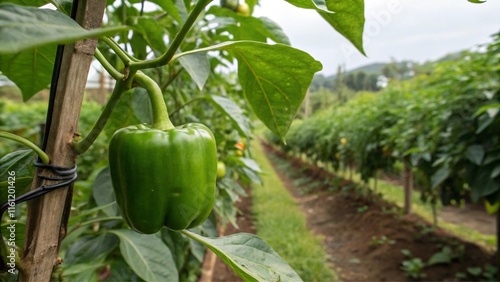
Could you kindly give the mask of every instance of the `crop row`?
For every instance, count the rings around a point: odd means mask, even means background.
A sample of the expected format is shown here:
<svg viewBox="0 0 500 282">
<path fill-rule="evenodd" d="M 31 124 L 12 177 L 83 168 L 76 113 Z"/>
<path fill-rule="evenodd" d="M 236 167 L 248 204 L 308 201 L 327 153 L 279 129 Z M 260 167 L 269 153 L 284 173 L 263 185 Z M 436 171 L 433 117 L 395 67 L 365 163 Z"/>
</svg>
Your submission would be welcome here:
<svg viewBox="0 0 500 282">
<path fill-rule="evenodd" d="M 376 176 L 378 171 L 391 169 L 396 163 L 406 163 L 421 176 L 423 197 L 435 201 L 440 198 L 443 204 L 459 203 L 470 196 L 474 202 L 485 198 L 491 211 L 500 198 L 500 101 L 500 33 L 494 37 L 494 42 L 485 47 L 482 52 L 464 52 L 459 60 L 437 63 L 432 73 L 401 82 L 394 82 L 382 92 L 360 94 L 343 105 L 320 112 L 307 119 L 294 122 L 286 138 L 287 144 L 282 149 L 306 155 L 313 160 L 329 164 L 336 168 L 344 166 L 357 168 L 365 181 Z"/>
</svg>

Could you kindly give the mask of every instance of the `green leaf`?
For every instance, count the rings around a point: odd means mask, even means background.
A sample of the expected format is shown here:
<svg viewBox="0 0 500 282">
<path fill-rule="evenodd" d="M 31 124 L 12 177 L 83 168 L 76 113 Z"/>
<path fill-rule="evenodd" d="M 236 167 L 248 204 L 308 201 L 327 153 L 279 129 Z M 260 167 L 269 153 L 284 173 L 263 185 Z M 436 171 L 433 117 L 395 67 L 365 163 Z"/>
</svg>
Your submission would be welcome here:
<svg viewBox="0 0 500 282">
<path fill-rule="evenodd" d="M 163 241 L 168 247 L 170 250 L 176 264 L 178 271 L 181 270 L 185 263 L 186 255 L 185 255 L 188 243 L 186 238 L 179 233 L 171 230 L 165 227 L 161 228 L 161 237 Z"/>
<path fill-rule="evenodd" d="M 164 41 L 164 36 L 165 32 L 162 27 L 157 24 L 157 21 L 150 17 L 142 16 L 137 19 L 137 24 L 132 28 L 136 31 L 140 33 L 151 48 L 161 53 L 165 52 L 167 48 Z"/>
<path fill-rule="evenodd" d="M 151 124 L 153 119 L 153 115 L 151 101 L 148 92 L 143 88 L 134 88 L 132 96 L 132 104 L 133 112 L 140 122 L 145 123 Z"/>
<path fill-rule="evenodd" d="M 112 113 L 104 129 L 105 134 L 110 137 L 114 134 L 115 131 L 119 129 L 130 125 L 137 124 L 141 122 L 134 112 L 134 95 L 134 90 L 132 91 L 128 91 L 123 94 Z"/>
<path fill-rule="evenodd" d="M 479 167 L 474 165 L 469 165 L 467 172 L 467 181 L 471 188 L 471 197 L 473 202 L 476 202 L 483 197 L 491 195 L 495 193 L 499 190 L 500 184 L 500 180 L 491 178 L 492 173 L 495 168 L 493 165 L 489 166 L 483 166 Z"/>
<path fill-rule="evenodd" d="M 27 7 L 8 4 L 0 4 L 0 54 L 11 54 L 38 47 L 51 44 L 59 44 L 75 42 L 79 40 L 106 35 L 111 35 L 126 28 L 121 26 L 88 30 L 84 29 L 69 17 L 58 11 L 47 9 L 39 9 L 35 7 Z"/>
<path fill-rule="evenodd" d="M 233 51 L 238 59 L 238 76 L 246 98 L 258 118 L 263 121 L 265 125 L 283 141 L 287 131 L 297 112 L 304 98 L 315 72 L 322 69 L 321 63 L 313 59 L 309 54 L 289 46 L 280 44 L 272 45 L 255 42 L 234 42 L 234 44 L 228 44 L 222 49 Z"/>
<path fill-rule="evenodd" d="M 131 269 L 127 264 L 126 262 L 120 259 L 116 258 L 114 258 L 109 264 L 112 271 L 111 271 L 110 275 L 103 280 L 98 280 L 101 281 L 110 281 L 114 282 L 123 281 L 131 281 L 129 282 L 142 281 L 137 276 Z M 90 280 L 81 280 L 84 281 L 92 281 Z"/>
<path fill-rule="evenodd" d="M 51 81 L 57 45 L 45 45 L 15 54 L 9 55 L 0 55 L 0 71 L 19 87 L 22 93 L 24 102 L 28 100 L 42 89 L 48 88 Z"/>
<path fill-rule="evenodd" d="M 26 228 L 26 224 L 18 222 L 16 223 L 4 223 L 1 227 L 1 234 L 2 234 L 4 238 L 9 238 L 12 229 L 7 229 L 11 224 L 15 224 L 15 244 L 18 249 L 21 250 L 24 248 L 24 241 Z M 8 242 L 5 243 L 8 244 Z M 6 246 L 9 247 L 9 245 Z"/>
<path fill-rule="evenodd" d="M 300 106 L 311 83 L 314 73 L 322 69 L 322 65 L 307 53 L 289 46 L 281 44 L 269 44 L 251 41 L 230 41 L 217 45 L 177 54 L 173 59 L 187 55 L 215 50 L 225 50 L 233 52 L 238 61 L 238 76 L 246 98 L 258 118 L 263 121 L 265 125 L 284 142 L 284 137 Z"/>
<path fill-rule="evenodd" d="M 30 191 L 33 179 L 33 177 L 31 176 L 21 177 L 17 177 L 16 175 L 15 182 L 16 195 L 21 195 L 26 193 Z M 10 181 L 6 180 L 0 182 L 0 201 L 3 203 L 7 201 L 8 199 L 8 192 L 9 182 Z"/>
<path fill-rule="evenodd" d="M 451 173 L 450 169 L 449 168 L 445 166 L 446 167 L 442 167 L 432 175 L 431 180 L 431 184 L 432 188 L 436 188 L 438 186 L 444 181 L 448 178 Z"/>
<path fill-rule="evenodd" d="M 51 2 L 52 1 L 38 0 L 8 0 L 9 3 L 19 5 L 25 6 L 29 6 L 40 7 Z M 0 2 L 4 2 L 4 0 L 0 0 Z M 5 2 L 7 2 L 6 0 Z"/>
<path fill-rule="evenodd" d="M 105 233 L 107 234 L 102 234 L 96 237 L 92 236 L 81 237 L 80 239 L 73 244 L 71 246 L 65 254 L 64 262 L 70 265 L 85 262 L 90 262 L 101 256 L 105 256 L 118 246 L 118 238 L 110 233 Z"/>
<path fill-rule="evenodd" d="M 492 103 L 481 107 L 474 113 L 473 117 L 477 117 L 487 112 L 490 118 L 494 118 L 496 116 L 500 109 L 500 103 Z"/>
<path fill-rule="evenodd" d="M 449 264 L 452 262 L 452 258 L 449 253 L 443 251 L 441 252 L 435 253 L 429 260 L 427 263 L 427 265 L 444 264 Z"/>
<path fill-rule="evenodd" d="M 490 176 L 491 178 L 495 178 L 500 175 L 500 165 L 497 165 L 492 171 Z"/>
<path fill-rule="evenodd" d="M 353 0 L 347 1 L 327 0 L 326 4 L 329 10 L 335 13 L 328 13 L 320 10 L 318 12 L 330 25 L 347 39 L 364 55 L 366 55 L 363 46 L 363 33 L 365 20 L 364 13 L 364 0 Z"/>
<path fill-rule="evenodd" d="M 200 242 L 211 250 L 240 276 L 244 281 L 302 281 L 295 271 L 264 241 L 254 234 L 240 233 L 218 238 L 209 238 L 201 236 L 189 231 L 182 231 L 182 233 L 194 240 Z"/>
<path fill-rule="evenodd" d="M 183 68 L 186 70 L 197 85 L 200 90 L 202 90 L 207 80 L 211 70 L 209 61 L 206 53 L 198 53 L 187 56 L 179 57 L 179 61 Z"/>
<path fill-rule="evenodd" d="M 242 16 L 228 9 L 213 5 L 207 13 L 212 14 L 217 17 L 212 22 L 218 26 L 215 28 L 222 32 L 229 31 L 234 36 L 234 40 L 250 40 L 262 42 L 267 42 L 268 38 L 275 42 L 290 45 L 290 40 L 278 24 L 272 20 L 266 17 L 257 18 L 253 17 Z"/>
<path fill-rule="evenodd" d="M 364 13 L 364 0 L 345 0 L 341 1 L 337 0 L 285 0 L 288 2 L 300 8 L 313 9 L 317 11 L 331 26 L 351 42 L 361 53 L 365 55 L 363 44 L 363 33 L 365 20 Z"/>
<path fill-rule="evenodd" d="M 149 1 L 156 4 L 159 6 L 166 12 L 170 15 L 180 24 L 184 23 L 188 16 L 188 14 L 184 1 L 180 0 L 151 0 Z"/>
<path fill-rule="evenodd" d="M 297 7 L 302 8 L 320 10 L 322 10 L 326 12 L 329 12 L 324 0 L 286 0 L 286 2 L 288 2 Z"/>
<path fill-rule="evenodd" d="M 123 230 L 114 230 L 109 232 L 117 235 L 120 239 L 120 249 L 123 256 L 128 265 L 132 268 L 137 275 L 144 280 L 149 281 L 178 281 L 178 273 L 169 248 L 164 244 L 160 237 L 156 234 L 149 235 L 137 233 L 131 230 L 121 229 Z"/>
<path fill-rule="evenodd" d="M 92 193 L 95 200 L 98 206 L 103 206 L 111 203 L 115 201 L 115 198 L 112 185 L 109 169 L 109 167 L 106 167 L 99 172 L 95 179 L 93 183 L 93 188 Z M 106 215 L 111 217 L 116 216 L 120 213 L 119 212 L 116 204 L 106 208 L 102 210 Z"/>
<path fill-rule="evenodd" d="M 218 108 L 229 117 L 235 126 L 241 134 L 248 137 L 251 132 L 250 123 L 249 119 L 244 113 L 239 106 L 230 99 L 225 97 L 214 95 L 210 95 L 209 98 L 214 104 Z"/>
<path fill-rule="evenodd" d="M 6 155 L 0 159 L 0 180 L 6 180 L 9 175 L 10 170 L 11 171 L 15 172 L 16 177 L 32 177 L 35 169 L 33 163 L 36 159 L 36 154 L 31 150 L 19 150 L 14 152 L 13 152 Z"/>
<path fill-rule="evenodd" d="M 481 267 L 469 267 L 468 269 L 467 267 L 467 272 L 472 275 L 478 277 L 482 272 L 482 271 Z"/>
<path fill-rule="evenodd" d="M 97 270 L 105 265 L 104 258 L 100 258 L 100 259 L 89 262 L 70 265 L 66 268 L 64 268 L 64 276 L 70 281 L 98 281 L 98 274 Z"/>
<path fill-rule="evenodd" d="M 482 145 L 473 145 L 468 147 L 465 153 L 465 157 L 473 163 L 479 166 L 480 165 L 481 165 L 485 155 L 485 151 Z"/>
<path fill-rule="evenodd" d="M 280 26 L 275 22 L 273 20 L 266 17 L 261 17 L 259 18 L 262 23 L 264 28 L 266 28 L 261 32 L 264 34 L 269 38 L 275 42 L 278 43 L 286 44 L 287 45 L 291 45 L 290 41 L 288 37 L 284 32 Z"/>
</svg>

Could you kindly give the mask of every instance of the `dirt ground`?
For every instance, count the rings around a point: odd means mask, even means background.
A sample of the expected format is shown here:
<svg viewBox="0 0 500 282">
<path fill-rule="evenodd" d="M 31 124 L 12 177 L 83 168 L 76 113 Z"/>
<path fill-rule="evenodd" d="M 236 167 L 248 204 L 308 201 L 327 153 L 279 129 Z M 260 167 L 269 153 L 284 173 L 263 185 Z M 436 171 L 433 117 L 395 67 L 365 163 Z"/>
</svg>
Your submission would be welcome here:
<svg viewBox="0 0 500 282">
<path fill-rule="evenodd" d="M 427 276 L 422 281 L 457 281 L 455 273 L 466 273 L 468 267 L 483 267 L 494 262 L 494 255 L 472 243 L 461 240 L 439 229 L 432 231 L 429 224 L 415 215 L 404 216 L 398 208 L 379 199 L 368 200 L 357 197 L 353 193 L 328 191 L 327 187 L 320 187 L 309 193 L 304 193 L 302 188 L 293 186 L 294 179 L 289 178 L 273 164 L 283 182 L 307 216 L 308 225 L 315 234 L 322 236 L 325 248 L 330 257 L 331 266 L 336 270 L 342 281 L 412 281 L 401 269 L 401 262 L 411 259 L 404 255 L 401 250 L 411 251 L 411 258 L 418 258 L 425 262 L 444 247 L 449 247 L 454 258 L 451 264 L 438 264 L 426 267 L 422 270 Z M 251 198 L 246 198 L 237 205 L 242 212 L 238 218 L 239 231 L 231 226 L 225 230 L 225 234 L 240 232 L 255 232 L 251 211 Z M 213 281 L 242 281 L 224 264 L 217 259 L 213 274 Z M 451 218 L 460 222 L 471 211 L 459 212 L 446 209 L 442 218 Z M 328 172 L 309 167 L 305 173 L 314 178 L 322 180 L 326 177 L 331 177 Z M 294 166 L 303 169 L 306 165 L 298 160 L 293 160 Z M 478 224 L 479 229 L 489 224 L 488 220 Z M 479 219 L 484 219 L 485 214 L 473 213 Z M 271 148 L 265 147 L 270 154 Z M 470 275 L 467 280 L 475 279 Z M 490 228 L 485 227 L 487 233 Z M 350 185 L 346 182 L 342 185 Z"/>
</svg>

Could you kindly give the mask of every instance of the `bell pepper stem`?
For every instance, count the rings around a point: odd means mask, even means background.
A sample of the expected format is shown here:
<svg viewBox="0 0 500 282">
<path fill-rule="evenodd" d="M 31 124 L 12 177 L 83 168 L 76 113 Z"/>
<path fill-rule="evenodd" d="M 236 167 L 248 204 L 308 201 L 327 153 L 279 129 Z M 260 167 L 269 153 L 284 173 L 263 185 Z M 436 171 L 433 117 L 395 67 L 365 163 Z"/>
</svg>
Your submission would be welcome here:
<svg viewBox="0 0 500 282">
<path fill-rule="evenodd" d="M 163 130 L 169 130 L 175 128 L 175 127 L 170 120 L 161 89 L 155 81 L 141 72 L 137 72 L 134 77 L 134 80 L 142 87 L 146 89 L 150 97 L 153 115 L 153 122 L 152 127 Z"/>
<path fill-rule="evenodd" d="M 15 141 L 20 143 L 28 147 L 34 151 L 40 158 L 43 163 L 45 164 L 49 164 L 50 159 L 46 153 L 32 142 L 22 137 L 8 132 L 0 131 L 0 137 L 1 137 Z"/>
</svg>

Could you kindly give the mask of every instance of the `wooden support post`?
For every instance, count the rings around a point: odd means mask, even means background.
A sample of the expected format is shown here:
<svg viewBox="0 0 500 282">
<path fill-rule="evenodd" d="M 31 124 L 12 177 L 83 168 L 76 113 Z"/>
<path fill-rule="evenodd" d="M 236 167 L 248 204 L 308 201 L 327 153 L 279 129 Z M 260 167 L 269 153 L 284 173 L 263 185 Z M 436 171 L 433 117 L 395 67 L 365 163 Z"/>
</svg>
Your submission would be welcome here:
<svg viewBox="0 0 500 282">
<path fill-rule="evenodd" d="M 51 160 L 52 165 L 71 167 L 75 165 L 76 157 L 70 145 L 77 128 L 83 96 L 88 74 L 93 57 L 97 41 L 93 39 L 79 42 L 65 46 L 59 80 L 57 84 L 56 95 L 46 150 Z M 67 222 L 70 212 L 72 196 L 72 187 L 64 187 L 56 190 L 29 202 L 27 224 L 24 249 L 22 256 L 22 265 L 19 276 L 19 281 L 50 281 L 53 269 L 58 263 L 58 256 L 59 246 L 66 233 Z M 77 9 L 76 21 L 84 28 L 89 29 L 101 27 L 106 1 L 98 0 L 80 0 Z M 32 188 L 51 183 L 35 176 Z"/>
<path fill-rule="evenodd" d="M 409 160 L 404 160 L 403 185 L 404 183 L 404 213 L 409 215 L 412 211 L 412 201 L 413 179 L 413 173 L 411 164 Z"/>
</svg>

